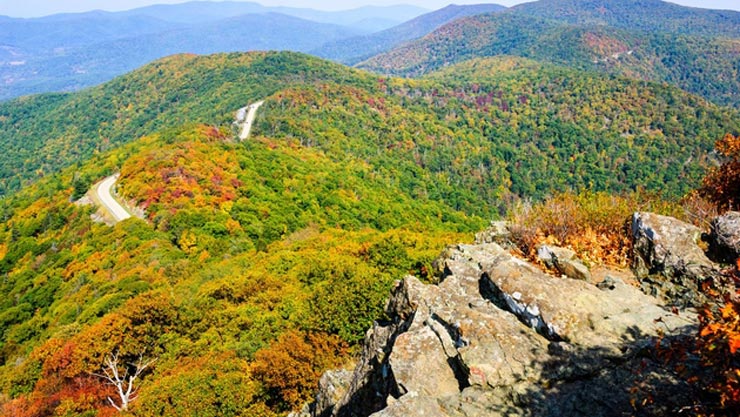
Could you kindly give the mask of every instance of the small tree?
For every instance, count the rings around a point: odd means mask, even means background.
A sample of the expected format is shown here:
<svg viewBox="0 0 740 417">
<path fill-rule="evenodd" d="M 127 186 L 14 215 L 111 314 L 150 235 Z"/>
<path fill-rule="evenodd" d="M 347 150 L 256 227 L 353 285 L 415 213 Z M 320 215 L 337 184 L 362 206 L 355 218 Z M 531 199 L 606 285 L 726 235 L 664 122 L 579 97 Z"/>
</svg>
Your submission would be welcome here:
<svg viewBox="0 0 740 417">
<path fill-rule="evenodd" d="M 703 182 L 703 186 L 700 190 L 700 194 L 718 206 L 721 210 L 737 209 L 740 202 L 740 136 L 734 136 L 728 133 L 724 138 L 718 141 L 715 146 L 717 151 L 723 159 L 721 166 L 714 169 L 708 173 Z"/>
<path fill-rule="evenodd" d="M 121 404 L 117 404 L 109 395 L 107 398 L 110 404 L 118 411 L 124 411 L 128 409 L 129 404 L 137 398 L 137 387 L 135 387 L 135 381 L 156 359 L 145 361 L 142 354 L 140 354 L 136 363 L 130 363 L 123 367 L 123 373 L 119 367 L 119 356 L 118 352 L 106 356 L 102 369 L 102 374 L 93 374 L 103 379 L 110 385 L 115 387 Z"/>
</svg>

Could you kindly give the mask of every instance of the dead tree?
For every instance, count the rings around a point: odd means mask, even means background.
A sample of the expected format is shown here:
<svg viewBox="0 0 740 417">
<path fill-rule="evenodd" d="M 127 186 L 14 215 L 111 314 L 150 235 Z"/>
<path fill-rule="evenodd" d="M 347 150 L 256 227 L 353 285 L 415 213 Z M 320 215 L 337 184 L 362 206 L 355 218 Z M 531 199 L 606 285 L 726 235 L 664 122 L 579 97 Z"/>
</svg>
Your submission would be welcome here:
<svg viewBox="0 0 740 417">
<path fill-rule="evenodd" d="M 140 354 L 136 363 L 128 363 L 123 368 L 123 373 L 119 367 L 119 354 L 117 352 L 106 356 L 102 369 L 102 374 L 93 374 L 103 379 L 110 385 L 115 387 L 121 404 L 117 404 L 110 396 L 107 398 L 110 404 L 120 412 L 128 409 L 129 404 L 135 400 L 138 395 L 135 381 L 156 359 L 145 361 L 142 354 Z"/>
</svg>

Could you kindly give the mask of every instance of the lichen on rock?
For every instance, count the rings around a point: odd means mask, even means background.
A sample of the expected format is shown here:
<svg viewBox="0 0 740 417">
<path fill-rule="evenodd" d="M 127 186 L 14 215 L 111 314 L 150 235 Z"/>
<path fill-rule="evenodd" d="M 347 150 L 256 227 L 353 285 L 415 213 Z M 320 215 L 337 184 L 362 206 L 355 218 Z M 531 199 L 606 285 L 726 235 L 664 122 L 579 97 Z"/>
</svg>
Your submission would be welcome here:
<svg viewBox="0 0 740 417">
<path fill-rule="evenodd" d="M 443 274 L 438 285 L 425 284 L 410 275 L 397 282 L 385 307 L 389 322 L 375 324 L 367 333 L 360 359 L 345 393 L 335 404 L 323 404 L 311 411 L 311 416 L 469 416 L 610 416 L 633 412 L 630 395 L 635 371 L 648 372 L 650 381 L 669 403 L 679 404 L 684 386 L 650 354 L 657 337 L 678 338 L 695 332 L 697 322 L 691 311 L 676 314 L 663 306 L 661 301 L 614 277 L 599 287 L 586 281 L 551 276 L 511 254 L 499 245 L 482 240 L 480 244 L 450 246 L 435 265 Z"/>
</svg>

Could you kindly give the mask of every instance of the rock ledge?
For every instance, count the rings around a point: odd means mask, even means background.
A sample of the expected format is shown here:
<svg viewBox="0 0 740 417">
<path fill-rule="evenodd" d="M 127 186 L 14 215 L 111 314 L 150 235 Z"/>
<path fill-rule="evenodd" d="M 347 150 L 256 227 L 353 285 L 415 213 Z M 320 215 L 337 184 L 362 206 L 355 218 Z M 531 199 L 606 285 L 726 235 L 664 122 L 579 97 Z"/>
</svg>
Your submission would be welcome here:
<svg viewBox="0 0 740 417">
<path fill-rule="evenodd" d="M 609 416 L 635 413 L 629 401 L 636 371 L 648 375 L 653 391 L 665 399 L 662 409 L 649 412 L 670 415 L 672 400 L 677 404 L 687 388 L 652 358 L 651 351 L 656 336 L 683 337 L 696 331 L 695 315 L 685 311 L 678 315 L 664 308 L 658 300 L 613 277 L 607 285 L 596 286 L 584 281 L 554 277 L 511 255 L 495 242 L 475 245 L 460 245 L 449 248 L 439 262 L 446 274 L 439 285 L 424 284 L 410 275 L 397 283 L 386 306 L 389 323 L 377 323 L 367 333 L 360 361 L 340 396 L 336 386 L 308 411 L 298 414 L 306 416 L 526 416 Z M 327 398 L 338 398 L 334 405 Z"/>
</svg>

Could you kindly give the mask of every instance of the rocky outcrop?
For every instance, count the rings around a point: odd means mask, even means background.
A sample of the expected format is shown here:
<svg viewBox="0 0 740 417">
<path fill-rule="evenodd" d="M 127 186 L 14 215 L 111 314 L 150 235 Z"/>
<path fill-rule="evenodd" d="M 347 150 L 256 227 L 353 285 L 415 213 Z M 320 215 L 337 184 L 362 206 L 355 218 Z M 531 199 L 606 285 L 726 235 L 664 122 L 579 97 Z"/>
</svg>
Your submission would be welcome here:
<svg viewBox="0 0 740 417">
<path fill-rule="evenodd" d="M 655 336 L 662 334 L 667 340 L 695 330 L 691 313 L 678 315 L 664 309 L 657 300 L 615 278 L 601 288 L 584 281 L 554 277 L 511 255 L 497 243 L 451 246 L 438 263 L 445 274 L 438 285 L 425 284 L 413 277 L 407 277 L 397 283 L 386 306 L 389 322 L 376 324 L 368 331 L 360 359 L 345 393 L 335 404 L 317 403 L 310 415 L 315 416 L 563 416 L 609 416 L 635 413 L 630 401 L 634 396 L 634 376 L 641 372 L 648 376 L 651 395 L 659 392 L 670 412 L 673 399 L 677 405 L 688 388 L 679 384 L 661 363 L 655 362 L 651 353 Z"/>
<path fill-rule="evenodd" d="M 512 238 L 512 233 L 510 229 L 510 223 L 506 221 L 492 221 L 488 229 L 484 231 L 480 232 L 475 235 L 475 243 L 477 244 L 496 243 L 505 248 L 515 247 Z"/>
<path fill-rule="evenodd" d="M 538 257 L 547 267 L 555 269 L 563 275 L 570 278 L 586 281 L 591 281 L 591 274 L 589 270 L 576 256 L 574 251 L 564 248 L 548 245 L 542 245 L 537 248 Z"/>
<path fill-rule="evenodd" d="M 632 230 L 634 242 L 634 269 L 638 276 L 660 273 L 669 276 L 703 276 L 715 269 L 713 265 L 698 244 L 701 238 L 702 233 L 701 229 L 673 218 L 649 213 L 635 213 L 632 220 Z"/>
<path fill-rule="evenodd" d="M 714 254 L 717 260 L 721 262 L 730 263 L 736 262 L 740 254 L 740 212 L 729 212 L 714 219 L 711 224 L 710 243 L 710 253 Z"/>
<path fill-rule="evenodd" d="M 633 245 L 633 269 L 643 285 L 644 290 L 650 294 L 661 297 L 671 303 L 682 306 L 703 304 L 705 300 L 700 296 L 699 286 L 706 280 L 715 280 L 719 275 L 718 267 L 706 255 L 700 246 L 702 232 L 699 228 L 670 217 L 647 213 L 635 213 L 632 220 Z"/>
</svg>

